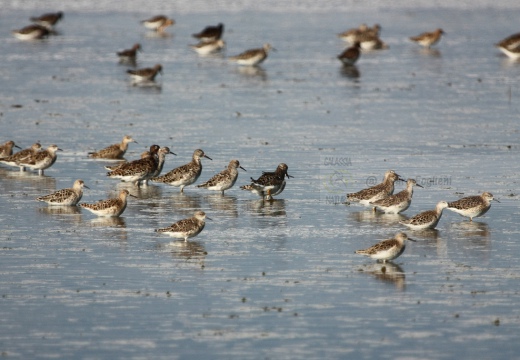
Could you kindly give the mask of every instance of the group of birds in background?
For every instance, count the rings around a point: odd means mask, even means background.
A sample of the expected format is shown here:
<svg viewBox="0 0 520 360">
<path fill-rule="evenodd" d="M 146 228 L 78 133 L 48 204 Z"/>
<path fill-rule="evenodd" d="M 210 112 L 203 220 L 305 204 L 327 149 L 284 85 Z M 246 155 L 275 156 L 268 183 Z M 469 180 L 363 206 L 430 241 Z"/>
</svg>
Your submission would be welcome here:
<svg viewBox="0 0 520 360">
<path fill-rule="evenodd" d="M 109 178 L 132 183 L 136 186 L 147 186 L 148 181 L 179 187 L 182 193 L 185 187 L 194 184 L 199 178 L 202 172 L 201 158 L 213 160 L 200 149 L 194 151 L 191 162 L 173 169 L 164 175 L 160 175 L 167 154 L 175 154 L 167 147 L 152 145 L 139 159 L 110 166 L 105 166 Z M 72 188 L 62 189 L 36 199 L 52 206 L 78 206 L 102 217 L 116 217 L 121 215 L 127 207 L 127 197 L 134 197 L 126 188 L 120 191 L 118 197 L 103 200 L 93 203 L 79 203 L 83 195 L 83 189 L 88 187 L 83 180 L 79 179 L 74 182 Z M 52 166 L 57 158 L 56 151 L 61 150 L 55 144 L 42 151 L 40 143 L 36 143 L 29 148 L 13 153 L 13 148 L 20 148 L 12 141 L 8 141 L 0 146 L 0 163 L 19 167 L 21 171 L 25 171 L 25 167 L 39 171 L 39 175 L 43 175 L 45 170 Z M 291 177 L 287 172 L 289 167 L 282 162 L 274 172 L 265 172 L 256 180 L 252 178 L 250 184 L 242 186 L 241 190 L 246 190 L 260 196 L 263 200 L 270 201 L 284 190 L 286 184 L 285 179 Z M 203 211 L 197 211 L 192 218 L 182 220 L 166 228 L 155 230 L 160 233 L 165 233 L 175 238 L 182 238 L 186 240 L 200 233 L 204 227 L 206 216 Z M 232 159 L 226 168 L 197 187 L 219 192 L 223 195 L 225 191 L 234 186 L 238 177 L 238 168 L 246 171 L 240 164 L 238 160 Z M 129 143 L 137 143 L 132 136 L 125 135 L 120 143 L 114 144 L 95 152 L 91 152 L 87 155 L 92 159 L 115 160 L 122 160 L 128 148 Z"/>
<path fill-rule="evenodd" d="M 202 56 L 209 55 L 218 52 L 224 48 L 226 44 L 222 38 L 224 31 L 224 24 L 220 23 L 215 26 L 208 26 L 198 33 L 191 34 L 200 42 L 189 47 Z M 261 48 L 251 49 L 237 55 L 229 57 L 229 60 L 241 65 L 250 66 L 255 66 L 263 62 L 267 57 L 270 50 L 275 50 L 270 44 L 266 43 Z M 131 77 L 134 85 L 150 82 L 154 81 L 156 75 L 162 71 L 162 64 L 156 64 L 153 68 L 131 69 L 126 71 Z M 145 27 L 158 33 L 164 33 L 164 29 L 169 26 L 175 24 L 174 20 L 170 19 L 163 15 L 159 15 L 141 22 Z M 137 52 L 141 50 L 141 45 L 137 43 L 131 48 L 117 53 L 121 63 L 127 63 L 135 65 L 136 62 Z"/>
<path fill-rule="evenodd" d="M 363 51 L 381 50 L 390 48 L 380 39 L 381 27 L 378 23 L 372 27 L 362 24 L 356 27 L 337 34 L 339 38 L 350 44 L 337 58 L 347 67 L 353 67 L 360 57 Z M 63 16 L 62 12 L 44 14 L 39 17 L 30 17 L 34 24 L 12 32 L 15 37 L 22 40 L 29 40 L 40 39 L 54 33 L 54 26 Z M 198 33 L 191 35 L 200 42 L 189 47 L 200 55 L 208 55 L 222 50 L 226 45 L 222 37 L 224 30 L 224 24 L 220 23 L 215 26 L 208 26 Z M 265 43 L 261 48 L 247 50 L 237 55 L 227 58 L 231 61 L 244 66 L 257 66 L 265 60 L 271 50 L 275 50 L 269 43 Z M 163 67 L 160 63 L 152 67 L 137 69 L 126 70 L 131 78 L 134 85 L 153 82 L 157 74 L 162 72 Z M 520 59 L 520 32 L 508 37 L 496 44 L 499 49 L 511 59 Z M 175 24 L 175 20 L 163 15 L 158 15 L 141 21 L 142 26 L 163 36 L 166 28 Z M 433 31 L 421 33 L 420 35 L 409 37 L 410 40 L 428 49 L 438 43 L 445 32 L 439 28 Z M 137 52 L 141 50 L 141 45 L 137 42 L 132 48 L 117 52 L 121 62 L 136 65 Z"/>
<path fill-rule="evenodd" d="M 13 30 L 12 33 L 15 37 L 21 40 L 33 40 L 42 39 L 57 33 L 54 29 L 55 25 L 64 17 L 62 12 L 44 14 L 39 17 L 32 17 L 29 19 L 35 23 L 18 30 Z M 224 24 L 220 23 L 215 26 L 208 26 L 198 33 L 191 35 L 200 42 L 189 47 L 202 56 L 218 52 L 224 48 L 226 44 L 222 38 L 224 31 Z M 270 44 L 266 43 L 260 48 L 251 49 L 234 56 L 230 56 L 229 60 L 238 64 L 246 66 L 255 66 L 263 62 L 267 57 L 271 50 L 275 50 Z M 153 83 L 157 74 L 162 73 L 163 68 L 161 64 L 154 65 L 156 66 L 137 69 L 130 69 L 126 71 L 131 78 L 133 85 Z M 176 21 L 164 15 L 157 15 L 145 20 L 140 21 L 143 26 L 161 36 L 165 36 L 165 30 L 170 26 L 175 24 Z M 135 43 L 131 48 L 117 52 L 116 53 L 120 60 L 120 63 L 130 64 L 135 66 L 138 52 L 142 50 L 141 44 Z"/>
<path fill-rule="evenodd" d="M 351 44 L 351 46 L 347 48 L 339 55 L 336 57 L 346 66 L 352 66 L 356 63 L 360 56 L 362 51 L 381 50 L 390 48 L 389 46 L 380 39 L 381 26 L 376 23 L 373 27 L 369 27 L 365 24 L 361 24 L 359 27 L 347 30 L 338 34 L 338 37 L 344 41 Z M 424 32 L 417 36 L 413 36 L 409 38 L 412 41 L 417 43 L 425 48 L 429 48 L 439 42 L 444 32 L 441 28 L 431 32 Z"/>
<path fill-rule="evenodd" d="M 410 206 L 412 198 L 414 186 L 423 187 L 413 179 L 408 179 L 406 188 L 393 196 L 394 188 L 394 183 L 399 180 L 404 181 L 394 170 L 389 170 L 385 173 L 383 182 L 379 184 L 366 189 L 361 190 L 355 193 L 351 193 L 346 196 L 348 202 L 356 202 L 368 206 L 372 206 L 374 211 L 380 211 L 389 214 L 398 214 L 406 210 Z M 481 195 L 465 197 L 452 202 L 441 201 L 436 205 L 435 209 L 422 212 L 406 220 L 399 221 L 399 223 L 413 230 L 420 230 L 435 229 L 440 219 L 445 208 L 468 218 L 472 221 L 474 217 L 478 217 L 483 215 L 490 209 L 492 200 L 497 201 L 490 192 L 485 192 Z M 394 259 L 401 255 L 405 248 L 405 240 L 412 240 L 404 233 L 400 232 L 392 238 L 379 243 L 367 249 L 355 251 L 356 253 L 365 255 L 378 260 L 386 261 Z"/>
<path fill-rule="evenodd" d="M 381 25 L 375 24 L 372 28 L 365 24 L 361 24 L 359 27 L 348 30 L 338 34 L 338 37 L 351 45 L 336 57 L 346 66 L 353 66 L 357 62 L 361 55 L 362 51 L 381 50 L 390 48 L 380 39 Z M 510 58 L 515 60 L 520 58 L 520 33 L 515 33 L 494 45 Z M 431 32 L 424 32 L 416 36 L 409 37 L 410 40 L 428 49 L 437 44 L 445 33 L 441 27 Z"/>
</svg>

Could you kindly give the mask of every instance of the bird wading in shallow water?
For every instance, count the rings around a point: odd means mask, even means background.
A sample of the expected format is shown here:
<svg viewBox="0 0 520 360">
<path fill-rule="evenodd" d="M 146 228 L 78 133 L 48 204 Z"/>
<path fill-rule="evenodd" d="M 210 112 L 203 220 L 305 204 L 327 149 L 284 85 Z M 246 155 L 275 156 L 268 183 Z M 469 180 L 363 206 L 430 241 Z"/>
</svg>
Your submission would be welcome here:
<svg viewBox="0 0 520 360">
<path fill-rule="evenodd" d="M 57 158 L 56 151 L 63 151 L 56 144 L 51 145 L 45 150 L 33 153 L 32 155 L 17 162 L 17 165 L 30 168 L 32 170 L 38 170 L 39 175 L 42 176 L 44 175 L 44 170 L 52 166 L 55 162 Z"/>
<path fill-rule="evenodd" d="M 246 171 L 240 164 L 238 160 L 231 160 L 226 169 L 219 173 L 214 176 L 204 183 L 196 186 L 200 188 L 205 188 L 209 190 L 219 191 L 224 195 L 224 191 L 230 189 L 235 183 L 238 177 L 238 168 Z"/>
<path fill-rule="evenodd" d="M 190 238 L 197 236 L 204 228 L 206 219 L 211 220 L 203 211 L 196 211 L 193 217 L 186 219 L 181 220 L 177 222 L 166 228 L 156 229 L 155 232 L 164 233 L 172 237 L 184 239 L 185 242 Z"/>
<path fill-rule="evenodd" d="M 355 251 L 356 254 L 364 255 L 376 260 L 381 261 L 384 263 L 392 260 L 400 256 L 404 251 L 406 246 L 404 241 L 415 241 L 407 236 L 407 234 L 401 232 L 396 234 L 393 238 L 382 241 L 366 249 L 360 250 Z"/>
<path fill-rule="evenodd" d="M 159 33 L 163 32 L 166 28 L 175 24 L 175 21 L 163 15 L 158 15 L 151 18 L 144 20 L 141 21 L 141 25 L 142 24 L 148 29 L 155 31 Z"/>
<path fill-rule="evenodd" d="M 443 30 L 439 28 L 432 32 L 426 32 L 421 34 L 417 36 L 410 37 L 410 40 L 419 44 L 427 48 L 429 48 L 434 45 L 438 43 L 440 40 L 442 35 L 445 34 Z"/>
<path fill-rule="evenodd" d="M 234 62 L 240 65 L 249 66 L 255 66 L 261 63 L 266 59 L 268 55 L 270 50 L 275 50 L 269 43 L 265 43 L 262 48 L 248 50 L 238 55 L 230 57 L 229 60 Z"/>
<path fill-rule="evenodd" d="M 418 214 L 407 220 L 400 221 L 400 224 L 404 225 L 408 227 L 412 230 L 434 229 L 437 225 L 442 215 L 443 209 L 448 208 L 448 203 L 445 201 L 440 201 L 436 206 L 435 210 L 429 210 Z"/>
<path fill-rule="evenodd" d="M 77 179 L 74 183 L 72 188 L 62 189 L 55 192 L 54 193 L 36 198 L 37 201 L 45 202 L 49 205 L 66 206 L 72 206 L 77 204 L 81 199 L 83 195 L 83 188 L 88 188 L 81 179 Z"/>
<path fill-rule="evenodd" d="M 123 213 L 127 206 L 127 196 L 136 197 L 132 195 L 125 189 L 120 191 L 118 198 L 112 198 L 96 202 L 92 204 L 84 203 L 79 204 L 79 206 L 87 210 L 100 217 L 118 217 Z"/>
<path fill-rule="evenodd" d="M 53 28 L 57 23 L 59 21 L 63 18 L 63 12 L 59 11 L 61 12 L 51 13 L 47 13 L 42 15 L 38 17 L 31 17 L 30 20 L 31 21 L 50 30 L 54 29 Z"/>
<path fill-rule="evenodd" d="M 475 217 L 479 217 L 483 215 L 490 209 L 491 205 L 491 201 L 499 202 L 492 194 L 488 192 L 484 192 L 482 195 L 465 197 L 453 202 L 448 202 L 448 206 L 447 209 L 457 213 L 462 216 L 470 218 L 470 222 Z"/>
<path fill-rule="evenodd" d="M 369 188 L 361 190 L 355 193 L 351 193 L 347 194 L 347 201 L 352 202 L 358 202 L 364 205 L 370 205 L 370 203 L 387 197 L 393 194 L 394 190 L 394 185 L 395 181 L 400 180 L 404 181 L 401 177 L 392 170 L 385 171 L 385 173 L 383 182 Z"/>
<path fill-rule="evenodd" d="M 202 42 L 209 42 L 221 39 L 224 29 L 224 24 L 220 23 L 216 26 L 208 26 L 200 32 L 195 34 L 192 34 L 193 37 L 198 39 Z"/>
<path fill-rule="evenodd" d="M 376 209 L 388 214 L 397 214 L 406 210 L 410 206 L 413 194 L 413 187 L 418 186 L 422 188 L 423 186 L 419 185 L 414 179 L 407 179 L 407 187 L 402 191 L 397 194 L 388 196 L 388 197 L 369 203 L 374 206 L 374 210 Z"/>
<path fill-rule="evenodd" d="M 153 82 L 157 74 L 160 73 L 162 74 L 162 65 L 157 64 L 152 68 L 143 68 L 134 70 L 130 69 L 126 71 L 130 75 L 133 84 L 136 84 L 146 82 Z"/>
<path fill-rule="evenodd" d="M 121 143 L 111 145 L 103 149 L 96 152 L 89 152 L 89 157 L 93 158 L 104 159 L 122 159 L 124 156 L 128 148 L 128 144 L 132 142 L 137 143 L 130 135 L 125 135 Z"/>
<path fill-rule="evenodd" d="M 37 40 L 42 39 L 46 37 L 50 34 L 50 30 L 43 26 L 34 24 L 25 27 L 21 29 L 12 31 L 13 36 L 20 40 Z"/>
<path fill-rule="evenodd" d="M 275 196 L 279 194 L 284 190 L 286 184 L 285 177 L 289 178 L 293 177 L 287 173 L 288 169 L 288 165 L 281 163 L 274 172 L 265 172 L 256 180 L 251 177 L 251 184 L 247 185 L 241 187 L 242 190 L 246 190 L 256 194 L 260 196 L 265 200 L 272 200 L 274 195 Z"/>
<path fill-rule="evenodd" d="M 27 159 L 41 150 L 41 143 L 34 143 L 30 148 L 22 150 L 10 156 L 5 156 L 7 157 L 0 158 L 0 162 L 10 166 L 16 166 L 20 167 L 20 171 L 24 171 L 26 166 L 20 165 L 20 162 Z"/>
<path fill-rule="evenodd" d="M 150 175 L 156 171 L 159 163 L 158 153 L 161 148 L 155 144 L 150 146 L 150 150 L 146 156 L 140 159 L 127 163 L 122 164 L 115 169 L 107 173 L 107 176 L 113 179 L 119 179 L 125 182 L 131 182 L 139 187 L 142 181 L 148 179 Z"/>
<path fill-rule="evenodd" d="M 202 171 L 202 167 L 201 158 L 206 158 L 212 160 L 210 157 L 205 154 L 203 150 L 198 149 L 194 151 L 191 162 L 182 166 L 173 169 L 164 175 L 152 178 L 151 180 L 152 182 L 163 183 L 171 185 L 176 187 L 180 187 L 181 192 L 183 192 L 184 187 L 193 184 L 199 177 Z"/>
<path fill-rule="evenodd" d="M 352 47 L 348 48 L 339 55 L 338 54 L 338 59 L 346 66 L 352 66 L 356 63 L 359 58 L 361 53 L 360 48 L 360 43 L 356 42 Z"/>
</svg>

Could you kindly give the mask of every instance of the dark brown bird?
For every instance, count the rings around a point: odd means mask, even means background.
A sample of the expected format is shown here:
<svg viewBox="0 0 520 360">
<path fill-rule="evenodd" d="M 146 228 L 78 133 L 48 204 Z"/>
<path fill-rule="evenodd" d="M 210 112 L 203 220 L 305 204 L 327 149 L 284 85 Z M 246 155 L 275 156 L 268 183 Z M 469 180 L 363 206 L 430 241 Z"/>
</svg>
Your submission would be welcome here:
<svg viewBox="0 0 520 360">
<path fill-rule="evenodd" d="M 155 77 L 159 72 L 162 73 L 162 67 L 160 64 L 156 64 L 153 68 L 145 68 L 134 70 L 127 70 L 127 72 L 132 78 L 133 82 L 138 83 L 136 82 L 154 81 Z"/>
<path fill-rule="evenodd" d="M 353 46 L 348 48 L 339 55 L 338 54 L 338 58 L 344 65 L 348 66 L 351 66 L 355 64 L 359 58 L 361 53 L 360 48 L 360 43 L 356 42 Z"/>
<path fill-rule="evenodd" d="M 131 49 L 127 49 L 119 52 L 117 52 L 117 54 L 122 62 L 124 61 L 129 62 L 131 62 L 129 61 L 135 62 L 138 50 L 139 51 L 141 51 L 141 46 L 139 43 L 135 43 Z"/>
<path fill-rule="evenodd" d="M 55 26 L 57 22 L 61 20 L 63 16 L 63 12 L 59 11 L 61 12 L 51 13 L 47 13 L 42 15 L 38 17 L 31 17 L 30 20 L 31 21 L 37 24 L 45 27 L 50 30 L 51 29 Z"/>
<path fill-rule="evenodd" d="M 217 40 L 221 38 L 224 30 L 224 24 L 220 23 L 216 26 L 209 26 L 204 29 L 201 32 L 194 34 L 191 35 L 203 42 L 208 42 Z"/>
<path fill-rule="evenodd" d="M 274 172 L 265 172 L 256 180 L 251 177 L 252 184 L 241 186 L 241 190 L 247 190 L 252 192 L 260 196 L 266 200 L 272 200 L 272 196 L 280 194 L 284 189 L 286 184 L 285 177 L 290 178 L 291 176 L 287 173 L 288 169 L 288 165 L 281 163 Z"/>
</svg>

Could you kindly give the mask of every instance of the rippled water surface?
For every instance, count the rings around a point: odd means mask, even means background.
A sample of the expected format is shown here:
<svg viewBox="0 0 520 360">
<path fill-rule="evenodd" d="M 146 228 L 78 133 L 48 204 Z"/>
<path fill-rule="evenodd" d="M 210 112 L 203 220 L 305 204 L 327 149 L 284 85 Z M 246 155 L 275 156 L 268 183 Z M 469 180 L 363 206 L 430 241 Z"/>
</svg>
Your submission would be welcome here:
<svg viewBox="0 0 520 360">
<path fill-rule="evenodd" d="M 519 238 L 519 64 L 502 57 L 492 44 L 515 32 L 520 10 L 488 7 L 484 10 L 392 10 L 308 13 L 300 10 L 274 13 L 246 11 L 173 14 L 177 23 L 164 38 L 151 36 L 138 23 L 150 14 L 137 7 L 131 12 L 67 11 L 56 36 L 40 42 L 21 42 L 10 36 L 9 31 L 27 24 L 27 18 L 45 11 L 4 10 L 0 24 L 0 142 L 11 139 L 24 148 L 39 140 L 45 147 L 55 142 L 64 150 L 44 176 L 0 165 L 0 351 L 5 358 L 221 358 L 390 358 L 394 359 L 515 358 L 520 351 Z M 235 186 L 223 196 L 189 186 L 182 195 L 177 188 L 153 184 L 142 189 L 106 178 L 103 161 L 89 160 L 86 153 L 118 141 L 129 133 L 139 142 L 131 145 L 125 158 L 132 160 L 154 143 L 170 147 L 177 155 L 166 158 L 165 171 L 188 162 L 195 148 L 202 148 L 214 161 L 204 160 L 200 183 L 225 167 L 235 157 L 248 171 L 239 173 L 238 186 L 285 161 L 292 176 L 284 192 L 272 202 L 265 202 Z M 404 230 L 397 221 L 433 207 L 439 200 L 452 200 L 489 190 L 498 200 L 486 215 L 472 222 L 446 210 L 436 231 L 408 234 L 418 241 L 408 245 L 403 255 L 385 266 L 353 253 Z M 380 215 L 360 206 L 341 204 L 346 194 L 380 181 L 388 168 L 425 186 L 416 189 L 411 207 L 400 216 Z M 91 202 L 114 195 L 124 187 L 134 195 L 121 218 L 103 220 L 76 208 L 48 208 L 34 198 L 71 185 L 79 177 L 89 186 L 82 201 Z M 389 50 L 363 54 L 355 69 L 343 69 L 336 57 L 345 46 L 335 34 L 361 23 L 381 23 Z M 137 67 L 163 64 L 164 72 L 155 86 L 132 87 L 114 52 L 141 43 Z M 199 236 L 184 244 L 154 233 L 154 229 L 167 226 L 201 208 L 213 219 Z M 200 57 L 187 46 L 196 42 L 189 35 L 217 22 L 226 23 L 227 50 L 218 56 Z M 277 48 L 260 68 L 237 68 L 225 58 L 267 42 Z M 409 42 L 406 37 L 441 26 L 447 34 L 435 49 L 426 51 Z"/>
</svg>

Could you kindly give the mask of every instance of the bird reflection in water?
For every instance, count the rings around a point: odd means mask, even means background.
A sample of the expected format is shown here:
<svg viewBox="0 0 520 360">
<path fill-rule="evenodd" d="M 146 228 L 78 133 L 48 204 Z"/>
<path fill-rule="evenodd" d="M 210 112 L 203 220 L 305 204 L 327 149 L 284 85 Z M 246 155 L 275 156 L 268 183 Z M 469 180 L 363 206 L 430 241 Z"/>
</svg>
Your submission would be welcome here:
<svg viewBox="0 0 520 360">
<path fill-rule="evenodd" d="M 470 222 L 466 221 L 456 223 L 452 223 L 450 227 L 451 236 L 450 247 L 455 247 L 455 249 L 451 249 L 452 253 L 464 254 L 467 260 L 478 259 L 479 262 L 485 262 L 489 261 L 491 254 L 491 248 L 490 231 L 487 223 L 476 221 Z"/>
<path fill-rule="evenodd" d="M 162 187 L 148 184 L 147 186 L 142 186 L 137 188 L 130 183 L 126 182 L 121 182 L 118 188 L 125 188 L 129 191 L 136 197 L 141 200 L 148 199 L 158 199 L 162 198 L 162 193 L 163 189 Z"/>
<path fill-rule="evenodd" d="M 441 52 L 437 49 L 433 48 L 419 48 L 415 50 L 421 55 L 435 58 L 441 58 L 442 56 Z"/>
<path fill-rule="evenodd" d="M 206 200 L 208 201 L 211 211 L 212 212 L 221 214 L 222 216 L 226 216 L 236 218 L 238 217 L 237 200 L 236 196 L 232 196 L 217 194 L 206 195 Z"/>
<path fill-rule="evenodd" d="M 198 259 L 203 259 L 206 257 L 207 253 L 204 246 L 198 242 L 194 241 L 186 241 L 178 240 L 176 241 L 172 241 L 168 244 L 168 248 L 170 249 L 173 256 L 178 258 L 191 259 L 195 258 Z"/>
<path fill-rule="evenodd" d="M 100 231 L 103 231 L 103 238 L 111 240 L 115 239 L 120 242 L 120 246 L 125 250 L 128 237 L 128 233 L 126 229 L 126 222 L 124 218 L 120 217 L 99 217 L 92 219 L 85 222 L 85 225 L 94 228 L 100 228 Z"/>
<path fill-rule="evenodd" d="M 198 210 L 202 208 L 201 200 L 202 196 L 198 194 L 189 194 L 186 192 L 174 192 L 169 195 L 167 193 L 165 197 L 169 197 L 169 202 L 174 208 L 179 210 L 183 214 L 191 216 L 193 215 L 193 209 Z"/>
<path fill-rule="evenodd" d="M 171 255 L 173 259 L 179 259 L 185 262 L 196 263 L 202 268 L 204 268 L 204 261 L 207 255 L 207 252 L 204 246 L 198 242 L 194 241 L 186 241 L 182 240 L 175 240 L 168 243 L 164 244 L 159 243 L 155 246 L 156 250 L 164 250 L 168 251 Z"/>
<path fill-rule="evenodd" d="M 372 210 L 366 210 L 362 211 L 353 212 L 349 214 L 350 218 L 355 221 L 361 223 L 375 223 L 381 225 L 394 225 L 399 223 L 399 221 L 407 219 L 404 215 L 400 214 L 387 214 L 379 212 L 376 212 Z"/>
<path fill-rule="evenodd" d="M 465 221 L 457 223 L 453 223 L 450 230 L 454 230 L 460 235 L 467 238 L 489 238 L 490 234 L 489 227 L 487 223 L 476 221 L 469 222 Z"/>
<path fill-rule="evenodd" d="M 347 78 L 355 80 L 359 78 L 361 75 L 358 69 L 355 65 L 345 66 L 345 65 L 341 67 L 340 70 L 341 75 Z"/>
<path fill-rule="evenodd" d="M 251 200 L 246 203 L 246 208 L 248 212 L 261 216 L 274 217 L 282 216 L 286 216 L 285 203 L 285 199 L 277 199 L 267 200 L 261 199 L 259 200 Z"/>
<path fill-rule="evenodd" d="M 113 227 L 126 228 L 126 223 L 124 218 L 120 217 L 98 217 L 89 221 L 90 226 L 93 227 Z"/>
<path fill-rule="evenodd" d="M 75 206 L 46 206 L 44 207 L 40 207 L 38 210 L 40 213 L 50 215 L 72 215 L 81 214 L 79 207 Z"/>
<path fill-rule="evenodd" d="M 6 181 L 1 185 L 5 192 L 26 191 L 27 184 L 32 187 L 34 187 L 35 193 L 41 194 L 56 191 L 56 179 L 53 177 L 45 175 L 40 176 L 36 171 L 36 173 L 28 171 L 11 171 L 0 167 L 0 179 L 5 179 Z"/>
<path fill-rule="evenodd" d="M 388 262 L 383 264 L 379 263 L 374 263 L 366 265 L 365 268 L 361 269 L 364 273 L 371 275 L 376 279 L 382 282 L 389 284 L 394 285 L 397 290 L 404 291 L 406 287 L 405 277 L 405 273 L 403 269 L 398 265 L 392 262 Z"/>
<path fill-rule="evenodd" d="M 436 229 L 425 229 L 421 230 L 408 230 L 408 235 L 409 233 L 414 239 L 421 240 L 437 240 L 439 237 L 439 231 Z"/>
<path fill-rule="evenodd" d="M 237 69 L 238 73 L 243 76 L 246 77 L 259 79 L 265 82 L 268 78 L 266 71 L 261 67 L 257 66 L 238 66 Z"/>
</svg>

